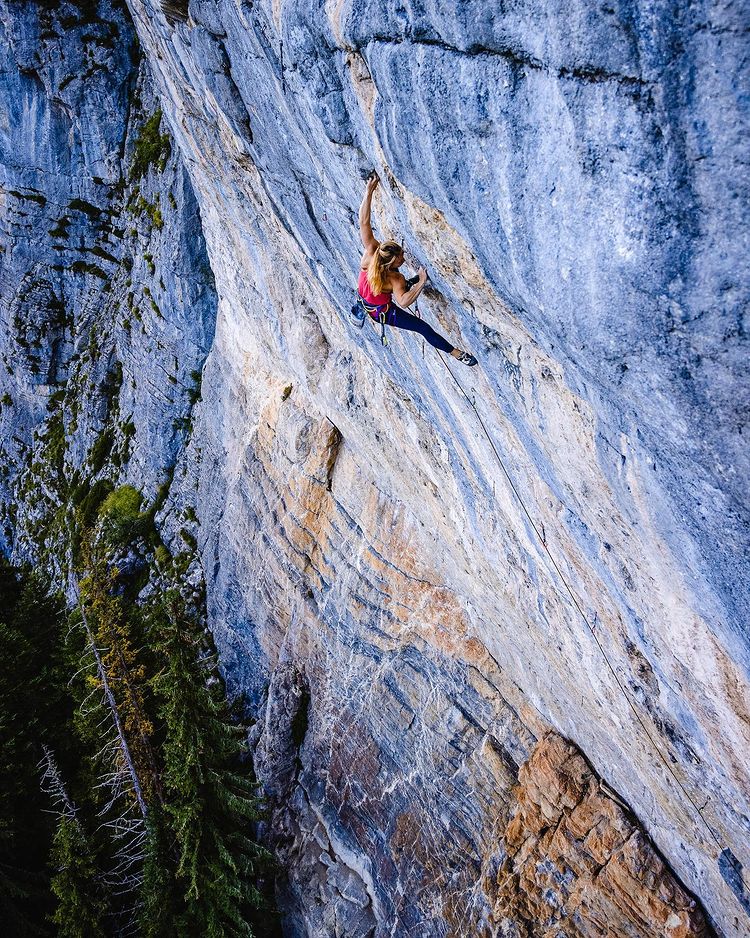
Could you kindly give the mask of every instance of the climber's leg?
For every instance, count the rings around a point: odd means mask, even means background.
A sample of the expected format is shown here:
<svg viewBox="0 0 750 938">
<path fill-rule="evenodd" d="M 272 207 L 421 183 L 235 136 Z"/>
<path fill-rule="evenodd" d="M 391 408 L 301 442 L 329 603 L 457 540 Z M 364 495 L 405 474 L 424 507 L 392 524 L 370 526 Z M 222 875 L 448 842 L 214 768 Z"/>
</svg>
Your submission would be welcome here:
<svg viewBox="0 0 750 938">
<path fill-rule="evenodd" d="M 392 306 L 389 312 L 387 321 L 388 325 L 416 332 L 421 335 L 433 346 L 441 351 L 450 354 L 455 349 L 450 343 L 423 320 L 398 307 Z"/>
</svg>

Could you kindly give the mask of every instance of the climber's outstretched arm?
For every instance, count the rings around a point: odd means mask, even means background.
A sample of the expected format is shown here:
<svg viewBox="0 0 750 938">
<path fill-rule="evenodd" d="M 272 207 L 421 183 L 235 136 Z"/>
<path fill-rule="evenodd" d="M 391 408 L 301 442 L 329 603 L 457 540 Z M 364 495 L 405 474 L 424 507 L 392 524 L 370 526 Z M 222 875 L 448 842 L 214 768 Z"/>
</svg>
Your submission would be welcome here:
<svg viewBox="0 0 750 938">
<path fill-rule="evenodd" d="M 377 249 L 379 243 L 375 237 L 371 225 L 371 206 L 373 193 L 379 182 L 377 175 L 373 172 L 368 180 L 365 195 L 361 204 L 359 212 L 359 222 L 361 238 L 366 250 L 373 251 Z"/>
</svg>

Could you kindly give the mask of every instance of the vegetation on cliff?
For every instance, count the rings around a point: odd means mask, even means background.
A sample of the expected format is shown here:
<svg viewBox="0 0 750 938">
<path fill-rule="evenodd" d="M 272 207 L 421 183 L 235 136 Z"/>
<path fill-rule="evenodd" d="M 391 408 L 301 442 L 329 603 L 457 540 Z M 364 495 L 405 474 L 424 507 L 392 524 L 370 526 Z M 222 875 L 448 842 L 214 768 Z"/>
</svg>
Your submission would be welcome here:
<svg viewBox="0 0 750 938">
<path fill-rule="evenodd" d="M 6 664 L 0 671 L 0 806 L 0 907 L 14 934 L 105 935 L 140 934 L 154 938 L 176 934 L 253 935 L 253 921 L 267 934 L 274 918 L 263 895 L 271 857 L 251 836 L 263 810 L 249 763 L 239 702 L 229 703 L 204 618 L 202 590 L 183 585 L 184 559 L 176 563 L 153 527 L 153 506 L 142 512 L 140 493 L 129 485 L 109 491 L 100 489 L 102 499 L 81 531 L 73 580 L 78 583 L 79 605 L 71 613 L 37 574 L 4 563 L 0 571 L 0 636 Z"/>
</svg>

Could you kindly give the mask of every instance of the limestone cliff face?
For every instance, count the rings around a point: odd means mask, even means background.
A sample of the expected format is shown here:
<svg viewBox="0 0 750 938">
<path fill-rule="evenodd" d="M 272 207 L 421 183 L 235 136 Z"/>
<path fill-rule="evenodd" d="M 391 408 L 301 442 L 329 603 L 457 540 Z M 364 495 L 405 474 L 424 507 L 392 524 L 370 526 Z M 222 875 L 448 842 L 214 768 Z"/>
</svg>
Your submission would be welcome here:
<svg viewBox="0 0 750 938">
<path fill-rule="evenodd" d="M 124 3 L 82 3 L 0 3 L 0 69 L 5 116 L 0 133 L 0 263 L 2 479 L 3 547 L 18 556 L 38 556 L 53 570 L 66 566 L 73 512 L 80 509 L 92 484 L 107 477 L 113 484 L 133 483 L 150 498 L 170 479 L 188 435 L 190 408 L 200 393 L 201 368 L 214 334 L 216 299 L 195 197 L 178 153 L 171 148 L 166 126 L 144 136 L 144 125 L 156 128 L 159 108 L 145 64 L 140 60 L 132 22 Z M 149 163 L 147 146 L 160 143 Z"/>
<path fill-rule="evenodd" d="M 696 903 L 674 880 L 660 858 L 601 780 L 597 780 L 577 750 L 552 733 L 541 739 L 528 763 L 522 766 L 513 817 L 505 830 L 501 862 L 496 875 L 487 885 L 487 894 L 496 898 L 495 916 L 504 919 L 517 935 L 540 935 L 579 934 L 588 936 L 657 934 L 672 937 L 706 934 L 706 923 Z"/>
<path fill-rule="evenodd" d="M 289 872 L 279 891 L 289 936 L 698 935 L 706 929 L 693 892 L 721 935 L 750 934 L 748 779 L 747 529 L 742 364 L 748 269 L 740 219 L 747 203 L 741 51 L 746 29 L 740 5 L 590 4 L 397 4 L 130 0 L 129 7 L 174 145 L 163 173 L 126 181 L 121 210 L 160 198 L 163 227 L 133 234 L 131 286 L 114 284 L 96 322 L 113 322 L 112 305 L 162 279 L 171 332 L 121 362 L 151 375 L 153 404 L 132 398 L 137 437 L 125 473 L 155 491 L 161 469 L 178 461 L 161 525 L 175 539 L 193 509 L 211 619 L 229 679 L 251 695 L 257 770 L 272 800 L 269 834 Z M 399 238 L 432 278 L 421 313 L 481 360 L 472 372 L 404 333 L 383 349 L 373 328 L 353 332 L 346 319 L 359 258 L 356 210 L 372 166 L 384 180 L 375 204 L 376 229 Z M 15 38 L 4 53 L 36 120 L 76 89 L 46 67 L 29 79 Z M 126 109 L 104 123 L 117 179 L 153 102 L 132 125 Z M 46 43 L 14 3 L 2 15 L 33 49 Z M 134 64 L 98 75 L 112 98 L 136 80 Z M 40 163 L 4 128 L 11 171 Z M 198 404 L 181 377 L 198 368 L 209 345 Z M 165 435 L 165 422 L 185 417 L 192 403 L 191 437 Z M 672 878 L 638 826 L 642 826 L 686 888 Z M 26 543 L 10 519 L 6 536 L 19 553 Z M 194 192 L 212 275 L 204 271 Z M 3 264 L 23 238 L 8 228 Z M 20 297 L 19 277 L 3 297 L 4 311 Z M 76 178 L 106 176 L 80 159 Z M 58 136 L 46 163 L 50 176 L 63 139 Z M 162 321 L 145 301 L 150 329 Z M 185 393 L 172 398 L 170 374 Z"/>
</svg>

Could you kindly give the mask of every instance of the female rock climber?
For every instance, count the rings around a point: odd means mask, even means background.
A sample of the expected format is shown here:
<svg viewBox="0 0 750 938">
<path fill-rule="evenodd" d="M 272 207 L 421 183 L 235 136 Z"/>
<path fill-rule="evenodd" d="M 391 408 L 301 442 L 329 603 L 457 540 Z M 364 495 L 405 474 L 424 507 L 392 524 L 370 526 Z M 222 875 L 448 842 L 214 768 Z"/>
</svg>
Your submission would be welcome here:
<svg viewBox="0 0 750 938">
<path fill-rule="evenodd" d="M 373 194 L 380 181 L 374 172 L 368 180 L 366 192 L 359 210 L 360 231 L 365 250 L 362 256 L 358 284 L 359 303 L 371 317 L 382 324 L 384 337 L 384 325 L 414 331 L 422 335 L 431 345 L 470 366 L 477 365 L 477 359 L 469 353 L 456 348 L 420 318 L 405 311 L 415 301 L 425 286 L 427 275 L 424 268 L 420 268 L 417 277 L 408 281 L 398 269 L 405 261 L 403 249 L 397 242 L 390 240 L 380 242 L 375 238 L 371 225 L 371 205 Z"/>
</svg>

